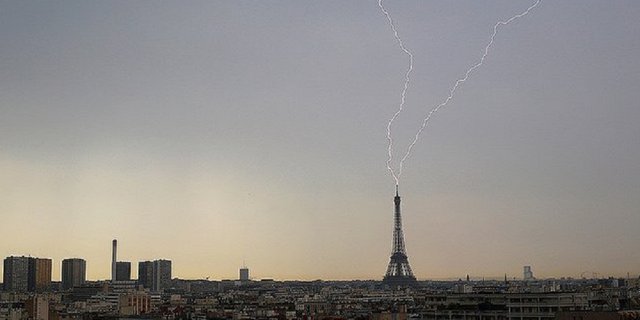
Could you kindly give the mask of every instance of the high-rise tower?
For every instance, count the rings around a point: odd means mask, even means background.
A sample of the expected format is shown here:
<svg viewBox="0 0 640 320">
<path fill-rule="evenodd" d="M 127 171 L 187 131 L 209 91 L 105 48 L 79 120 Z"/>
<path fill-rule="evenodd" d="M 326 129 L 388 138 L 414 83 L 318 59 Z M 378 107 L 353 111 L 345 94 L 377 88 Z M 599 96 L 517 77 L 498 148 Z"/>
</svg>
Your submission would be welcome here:
<svg viewBox="0 0 640 320">
<path fill-rule="evenodd" d="M 51 280 L 52 260 L 44 258 L 10 256 L 4 259 L 4 277 L 3 279 L 5 291 L 20 292 L 40 292 L 45 291 L 50 288 Z"/>
<path fill-rule="evenodd" d="M 171 287 L 172 265 L 171 260 L 162 260 L 146 261 L 139 262 L 138 269 L 138 284 L 142 285 L 153 292 L 160 292 Z"/>
<path fill-rule="evenodd" d="M 79 286 L 85 283 L 86 279 L 86 262 L 84 259 L 74 258 L 69 259 L 64 259 L 62 262 L 62 286 L 63 290 L 71 289 L 76 286 Z"/>
<path fill-rule="evenodd" d="M 523 271 L 524 281 L 529 281 L 534 280 L 533 272 L 532 271 L 531 266 L 523 266 L 524 272 Z"/>
<path fill-rule="evenodd" d="M 131 281 L 131 262 L 123 261 L 117 261 L 116 264 L 116 281 Z"/>
<path fill-rule="evenodd" d="M 389 264 L 385 275 L 383 281 L 388 284 L 393 285 L 408 285 L 414 283 L 416 279 L 411 270 L 406 252 L 402 228 L 401 215 L 401 211 L 400 207 L 401 199 L 398 193 L 398 187 L 396 184 L 396 195 L 394 199 L 395 208 L 394 219 L 393 242 L 393 246 Z"/>
<path fill-rule="evenodd" d="M 27 292 L 29 288 L 29 275 L 30 257 L 21 257 L 11 256 L 4 259 L 3 281 L 4 289 L 5 291 L 18 292 Z"/>
<path fill-rule="evenodd" d="M 239 275 L 240 281 L 249 281 L 249 269 L 245 266 L 243 266 L 243 267 L 239 269 Z"/>
</svg>

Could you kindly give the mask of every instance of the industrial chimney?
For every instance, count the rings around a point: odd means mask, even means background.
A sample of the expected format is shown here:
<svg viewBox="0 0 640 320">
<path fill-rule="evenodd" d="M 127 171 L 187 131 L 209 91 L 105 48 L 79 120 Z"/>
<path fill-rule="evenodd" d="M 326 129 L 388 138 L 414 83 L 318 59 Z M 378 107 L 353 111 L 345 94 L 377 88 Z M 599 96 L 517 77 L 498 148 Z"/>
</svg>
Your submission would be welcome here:
<svg viewBox="0 0 640 320">
<path fill-rule="evenodd" d="M 115 238 L 112 242 L 112 255 L 111 274 L 111 281 L 114 282 L 116 281 L 116 268 L 117 262 L 116 264 L 117 258 L 117 241 Z"/>
</svg>

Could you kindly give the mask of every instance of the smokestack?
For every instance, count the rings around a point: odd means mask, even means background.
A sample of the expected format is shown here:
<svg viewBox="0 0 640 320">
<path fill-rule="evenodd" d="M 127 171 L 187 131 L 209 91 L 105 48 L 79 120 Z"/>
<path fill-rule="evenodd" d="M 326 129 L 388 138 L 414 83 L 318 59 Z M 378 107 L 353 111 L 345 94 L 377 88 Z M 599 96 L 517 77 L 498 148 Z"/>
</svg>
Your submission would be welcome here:
<svg viewBox="0 0 640 320">
<path fill-rule="evenodd" d="M 112 242 L 112 257 L 111 274 L 111 278 L 112 282 L 115 282 L 116 280 L 116 273 L 117 249 L 117 241 L 115 238 Z"/>
</svg>

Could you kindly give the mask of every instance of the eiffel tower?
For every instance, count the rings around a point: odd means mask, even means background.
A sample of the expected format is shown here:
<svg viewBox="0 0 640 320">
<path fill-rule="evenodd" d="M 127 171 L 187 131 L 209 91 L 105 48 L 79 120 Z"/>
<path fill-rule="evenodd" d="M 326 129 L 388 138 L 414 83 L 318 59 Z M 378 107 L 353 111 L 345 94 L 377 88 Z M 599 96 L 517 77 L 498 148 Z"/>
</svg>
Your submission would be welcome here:
<svg viewBox="0 0 640 320">
<path fill-rule="evenodd" d="M 396 184 L 396 195 L 394 199 L 395 206 L 393 240 L 393 247 L 392 252 L 386 273 L 383 279 L 384 283 L 395 286 L 403 286 L 410 285 L 416 282 L 416 279 L 409 264 L 405 248 L 404 238 L 402 228 L 400 204 L 402 200 L 398 194 L 398 187 Z"/>
</svg>

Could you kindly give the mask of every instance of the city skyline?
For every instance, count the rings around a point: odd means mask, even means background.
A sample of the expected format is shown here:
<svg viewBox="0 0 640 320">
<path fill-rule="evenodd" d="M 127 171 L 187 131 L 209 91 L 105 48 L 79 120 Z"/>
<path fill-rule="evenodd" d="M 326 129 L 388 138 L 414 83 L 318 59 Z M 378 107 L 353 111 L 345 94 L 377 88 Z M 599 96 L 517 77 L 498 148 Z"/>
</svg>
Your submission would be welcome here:
<svg viewBox="0 0 640 320">
<path fill-rule="evenodd" d="M 136 278 L 139 261 L 171 259 L 173 276 L 188 279 L 234 279 L 245 260 L 253 277 L 283 279 L 382 279 L 388 262 L 393 231 L 394 183 L 386 169 L 386 124 L 397 109 L 407 62 L 375 1 L 197 2 L 189 6 L 178 3 L 118 2 L 35 2 L 0 2 L 0 168 L 0 211 L 6 240 L 0 243 L 0 257 L 28 255 L 52 259 L 52 280 L 60 280 L 62 259 L 85 259 L 87 280 L 111 278 L 111 239 L 119 239 L 118 261 L 131 262 L 131 276 Z M 617 276 L 639 273 L 640 177 L 639 76 L 640 2 L 543 1 L 533 12 L 500 30 L 484 66 L 459 88 L 456 98 L 433 118 L 405 166 L 401 182 L 403 232 L 414 275 L 419 279 L 522 276 L 522 266 L 531 266 L 537 277 L 578 277 L 585 272 Z M 454 82 L 481 57 L 495 23 L 521 12 L 535 1 L 384 2 L 416 63 L 404 110 L 392 127 L 399 151 L 405 149 L 426 113 L 445 98 Z"/>
<path fill-rule="evenodd" d="M 454 275 L 450 277 L 417 277 L 418 281 L 434 280 L 435 281 L 448 281 L 464 279 L 475 281 L 500 281 L 504 279 L 522 281 L 532 280 L 563 279 L 585 279 L 630 278 L 632 279 L 640 277 L 640 273 L 628 272 L 625 274 L 605 274 L 594 271 L 586 270 L 577 275 L 572 274 L 568 275 L 549 275 L 533 276 L 533 271 L 531 266 L 521 266 L 519 271 L 510 270 L 514 273 L 492 274 L 474 274 Z M 274 277 L 264 274 L 257 277 L 253 276 L 253 270 L 251 269 L 251 276 L 248 280 L 259 281 L 264 279 L 280 281 L 313 281 L 317 280 L 330 281 L 348 281 L 352 280 L 373 281 L 383 281 L 382 277 L 374 278 L 320 278 L 315 277 L 301 278 L 280 278 Z M 86 260 L 77 257 L 73 258 L 62 258 L 57 269 L 55 266 L 56 259 L 49 257 L 33 257 L 29 255 L 11 255 L 4 258 L 16 257 L 22 258 L 47 259 L 53 261 L 51 272 L 51 281 L 64 283 L 63 279 L 64 261 L 78 260 L 83 261 L 86 265 Z M 242 276 L 243 270 L 250 270 L 248 266 L 240 265 L 235 270 L 235 276 L 226 276 L 234 272 L 227 272 L 217 275 L 202 277 L 185 277 L 180 275 L 176 275 L 171 278 L 185 280 L 209 280 L 213 281 L 232 280 L 243 280 Z M 125 261 L 133 264 L 130 270 L 132 277 L 128 280 L 140 281 L 139 277 L 140 263 L 149 263 L 153 261 L 143 260 Z M 111 281 L 110 273 L 107 277 L 87 278 L 82 281 Z M 164 259 L 155 259 L 154 261 L 172 261 Z M 528 271 L 531 276 L 528 279 L 526 275 Z M 524 277 L 522 268 L 525 268 Z M 133 262 L 139 262 L 135 265 Z"/>
</svg>

